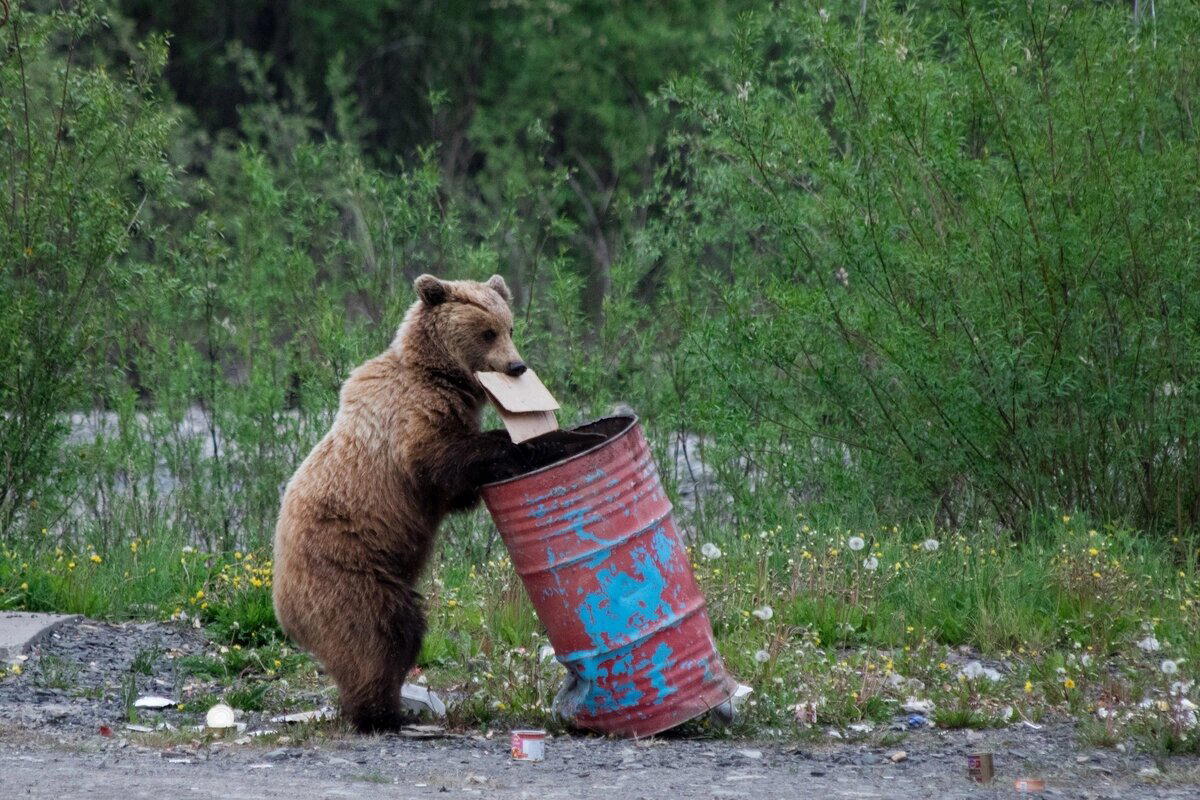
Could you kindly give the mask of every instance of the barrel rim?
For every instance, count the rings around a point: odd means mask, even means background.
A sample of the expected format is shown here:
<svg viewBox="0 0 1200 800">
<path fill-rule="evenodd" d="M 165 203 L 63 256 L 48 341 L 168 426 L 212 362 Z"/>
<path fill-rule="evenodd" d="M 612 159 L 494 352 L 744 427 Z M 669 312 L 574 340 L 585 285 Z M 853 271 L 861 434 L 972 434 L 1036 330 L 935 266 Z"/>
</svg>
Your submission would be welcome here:
<svg viewBox="0 0 1200 800">
<path fill-rule="evenodd" d="M 628 435 L 640 423 L 637 414 L 618 414 L 599 418 L 569 429 L 574 430 L 608 420 L 616 420 L 623 419 L 628 420 L 628 424 L 617 433 L 604 441 L 588 449 L 569 457 L 558 460 L 537 469 L 504 479 L 481 485 L 481 490 L 507 485 L 545 472 L 593 453 Z"/>
</svg>

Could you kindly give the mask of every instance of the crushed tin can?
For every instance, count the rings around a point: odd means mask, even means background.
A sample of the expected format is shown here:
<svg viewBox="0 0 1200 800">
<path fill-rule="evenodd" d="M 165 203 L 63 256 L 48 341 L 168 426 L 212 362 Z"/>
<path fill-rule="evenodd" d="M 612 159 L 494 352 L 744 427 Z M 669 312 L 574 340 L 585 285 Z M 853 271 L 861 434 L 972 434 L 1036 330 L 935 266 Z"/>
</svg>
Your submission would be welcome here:
<svg viewBox="0 0 1200 800">
<path fill-rule="evenodd" d="M 967 767 L 968 777 L 973 781 L 979 783 L 988 783 L 992 781 L 994 777 L 994 772 L 993 757 L 991 753 L 976 753 L 967 755 Z"/>
<path fill-rule="evenodd" d="M 539 729 L 530 729 L 526 730 L 512 730 L 510 737 L 511 758 L 517 761 L 543 761 L 545 756 L 545 743 L 546 731 Z"/>
</svg>

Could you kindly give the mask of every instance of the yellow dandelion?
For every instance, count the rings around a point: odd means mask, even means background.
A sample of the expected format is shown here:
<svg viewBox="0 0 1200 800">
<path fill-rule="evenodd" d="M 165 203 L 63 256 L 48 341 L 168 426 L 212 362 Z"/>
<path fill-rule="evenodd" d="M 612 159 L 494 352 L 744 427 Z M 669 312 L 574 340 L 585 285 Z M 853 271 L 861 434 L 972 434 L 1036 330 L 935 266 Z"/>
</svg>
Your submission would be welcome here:
<svg viewBox="0 0 1200 800">
<path fill-rule="evenodd" d="M 1069 515 L 1063 515 L 1062 517 L 1062 521 L 1065 525 L 1066 524 L 1070 522 L 1071 518 Z"/>
<path fill-rule="evenodd" d="M 1063 680 L 1063 684 L 1064 688 L 1069 690 L 1074 689 L 1076 685 L 1074 681 L 1069 676 Z"/>
<path fill-rule="evenodd" d="M 1099 555 L 1099 551 L 1096 547 L 1092 547 L 1087 550 L 1089 555 L 1094 557 Z"/>
<path fill-rule="evenodd" d="M 76 564 L 73 560 L 68 562 L 67 567 L 68 570 L 72 570 L 75 568 Z"/>
<path fill-rule="evenodd" d="M 939 663 L 938 667 L 939 669 L 944 671 L 949 669 L 949 665 L 945 662 L 944 661 Z"/>
<path fill-rule="evenodd" d="M 1030 680 L 1026 680 L 1024 684 L 1024 690 L 1026 694 L 1031 694 L 1033 690 L 1033 685 Z"/>
<path fill-rule="evenodd" d="M 90 561 L 93 563 L 98 564 L 102 562 L 102 558 L 96 553 L 92 553 L 90 556 Z"/>
<path fill-rule="evenodd" d="M 20 664 L 13 664 L 10 669 L 13 675 L 19 675 L 22 673 L 23 669 Z"/>
<path fill-rule="evenodd" d="M 30 588 L 27 582 L 22 582 L 19 587 L 21 591 L 26 591 Z"/>
</svg>

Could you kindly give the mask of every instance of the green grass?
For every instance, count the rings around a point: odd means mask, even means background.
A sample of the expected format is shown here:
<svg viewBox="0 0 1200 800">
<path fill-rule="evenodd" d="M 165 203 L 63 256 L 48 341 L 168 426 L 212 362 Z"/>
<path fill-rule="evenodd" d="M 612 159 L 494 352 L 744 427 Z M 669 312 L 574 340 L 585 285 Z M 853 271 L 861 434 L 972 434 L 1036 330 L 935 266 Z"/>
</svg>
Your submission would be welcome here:
<svg viewBox="0 0 1200 800">
<path fill-rule="evenodd" d="M 947 728 L 982 728 L 1014 720 L 1073 715 L 1086 721 L 1085 735 L 1100 743 L 1136 736 L 1157 752 L 1180 752 L 1194 746 L 1192 732 L 1178 722 L 1183 694 L 1173 684 L 1193 674 L 1200 655 L 1194 551 L 1182 541 L 1167 553 L 1131 532 L 1064 518 L 1022 541 L 978 531 L 944 533 L 925 526 L 869 526 L 848 530 L 823 519 L 800 518 L 789 528 L 715 534 L 695 543 L 692 563 L 708 604 L 720 650 L 732 672 L 757 689 L 739 731 L 750 734 L 808 735 L 795 709 L 808 703 L 817 706 L 818 728 L 893 720 L 910 696 L 934 702 L 933 721 Z M 290 649 L 270 612 L 271 566 L 268 553 L 197 553 L 164 543 L 144 542 L 90 559 L 90 553 L 47 546 L 13 552 L 0 564 L 0 595 L 7 607 L 78 612 L 117 618 L 143 615 L 136 610 L 154 607 L 157 618 L 200 619 L 215 643 L 208 653 L 178 659 L 180 672 L 225 687 L 194 702 L 221 699 L 247 711 L 288 705 L 279 678 L 314 677 L 312 659 Z M 452 708 L 451 722 L 458 725 L 537 724 L 558 728 L 549 710 L 561 676 L 560 667 L 542 651 L 549 642 L 506 555 L 471 565 L 447 542 L 425 588 L 431 626 L 418 663 L 433 688 L 462 697 Z M 1007 664 L 998 681 L 960 676 L 962 665 L 976 657 Z M 1133 711 L 1129 718 L 1094 729 L 1098 707 Z M 145 674 L 159 654 L 148 651 L 137 656 L 131 671 Z M 46 680 L 67 684 L 66 670 L 50 664 Z M 1159 670 L 1163 659 L 1179 660 L 1179 672 L 1169 678 Z M 699 545 L 712 541 L 722 550 L 718 558 L 704 558 Z M 1146 653 L 1137 644 L 1152 634 L 1161 649 Z"/>
</svg>

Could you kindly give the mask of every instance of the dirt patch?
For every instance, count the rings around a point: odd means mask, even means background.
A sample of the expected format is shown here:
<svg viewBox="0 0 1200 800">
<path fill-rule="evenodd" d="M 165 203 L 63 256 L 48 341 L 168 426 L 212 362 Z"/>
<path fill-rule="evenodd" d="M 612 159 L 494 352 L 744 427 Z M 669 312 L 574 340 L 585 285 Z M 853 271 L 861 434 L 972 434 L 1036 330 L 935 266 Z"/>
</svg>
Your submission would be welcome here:
<svg viewBox="0 0 1200 800">
<path fill-rule="evenodd" d="M 10 796 L 114 798 L 177 796 L 289 798 L 362 797 L 604 798 L 608 800 L 678 797 L 968 798 L 1014 796 L 1012 780 L 1023 775 L 1047 779 L 1046 798 L 1192 798 L 1200 791 L 1200 761 L 1176 758 L 1159 764 L 1145 754 L 1126 754 L 1080 746 L 1070 722 L 1052 723 L 1037 731 L 1022 725 L 980 733 L 938 730 L 882 731 L 855 742 L 745 741 L 662 737 L 638 742 L 561 735 L 548 740 L 545 763 L 515 763 L 509 758 L 506 732 L 446 731 L 443 738 L 357 737 L 331 724 L 285 728 L 275 736 L 211 735 L 193 730 L 204 719 L 201 708 L 142 714 L 142 725 L 170 722 L 175 731 L 138 732 L 127 728 L 125 693 L 131 681 L 138 692 L 177 698 L 186 690 L 204 692 L 179 675 L 178 660 L 213 649 L 199 630 L 161 623 L 115 624 L 85 621 L 63 627 L 35 649 L 20 675 L 0 681 L 0 773 Z M 978 751 L 994 752 L 997 778 L 992 786 L 978 787 L 966 781 L 966 754 Z M 249 731 L 272 726 L 264 712 L 241 715 Z M 310 706 L 329 699 L 318 693 L 296 700 Z M 109 725 L 112 736 L 100 735 L 99 725 Z"/>
</svg>

